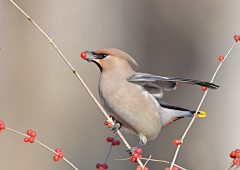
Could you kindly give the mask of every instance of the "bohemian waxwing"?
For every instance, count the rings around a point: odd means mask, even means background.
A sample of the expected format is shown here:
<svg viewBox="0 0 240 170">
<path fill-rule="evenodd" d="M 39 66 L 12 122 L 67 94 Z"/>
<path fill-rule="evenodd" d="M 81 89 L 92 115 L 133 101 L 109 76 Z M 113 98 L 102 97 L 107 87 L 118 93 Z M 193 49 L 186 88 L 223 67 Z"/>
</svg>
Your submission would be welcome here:
<svg viewBox="0 0 240 170">
<path fill-rule="evenodd" d="M 166 77 L 159 76 L 143 73 L 136 73 L 131 67 L 128 62 L 129 61 L 136 65 L 138 64 L 132 57 L 123 51 L 113 48 L 104 49 L 95 51 L 84 51 L 87 53 L 95 57 L 93 59 L 87 58 L 84 59 L 90 62 L 94 62 L 100 68 L 101 72 L 98 87 L 100 99 L 104 107 L 109 114 L 114 117 L 119 126 L 129 132 L 133 132 L 141 139 L 138 145 L 130 150 L 128 150 L 130 154 L 134 152 L 137 147 L 147 143 L 148 140 L 152 140 L 156 138 L 161 130 L 163 128 L 173 122 L 181 118 L 194 116 L 195 111 L 190 111 L 190 110 L 175 106 L 159 100 L 163 95 L 163 91 L 171 91 L 177 89 L 177 82 L 183 82 L 196 85 L 204 86 L 213 89 L 217 89 L 219 86 L 215 84 L 198 80 L 188 79 L 184 78 Z M 205 114 L 205 112 L 198 112 L 201 114 Z M 119 128 L 116 125 L 115 128 Z"/>
</svg>

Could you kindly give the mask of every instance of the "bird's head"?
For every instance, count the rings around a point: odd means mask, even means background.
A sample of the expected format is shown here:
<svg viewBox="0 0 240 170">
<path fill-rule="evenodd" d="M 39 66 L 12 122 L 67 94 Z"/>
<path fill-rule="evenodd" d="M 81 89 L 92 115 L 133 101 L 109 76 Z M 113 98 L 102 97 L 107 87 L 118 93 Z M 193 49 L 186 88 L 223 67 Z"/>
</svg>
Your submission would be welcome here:
<svg viewBox="0 0 240 170">
<path fill-rule="evenodd" d="M 110 70 L 115 69 L 113 70 L 117 70 L 119 67 L 121 70 L 131 68 L 128 62 L 129 61 L 138 66 L 137 62 L 128 54 L 125 52 L 121 50 L 113 48 L 106 48 L 108 49 L 103 49 L 95 51 L 85 51 L 85 53 L 89 54 L 95 58 L 83 58 L 86 60 L 94 63 L 99 67 L 101 71 Z"/>
</svg>

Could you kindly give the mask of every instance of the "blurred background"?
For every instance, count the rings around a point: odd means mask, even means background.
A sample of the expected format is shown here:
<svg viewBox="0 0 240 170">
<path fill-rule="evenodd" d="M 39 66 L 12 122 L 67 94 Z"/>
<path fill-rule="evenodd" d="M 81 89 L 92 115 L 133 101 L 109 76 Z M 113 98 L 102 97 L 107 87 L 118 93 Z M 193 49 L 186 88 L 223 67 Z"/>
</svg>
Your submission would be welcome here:
<svg viewBox="0 0 240 170">
<path fill-rule="evenodd" d="M 95 50 L 112 47 L 121 49 L 132 55 L 139 65 L 135 70 L 164 76 L 183 77 L 210 81 L 213 74 L 219 64 L 218 56 L 226 54 L 234 42 L 233 36 L 240 33 L 240 0 L 227 1 L 221 0 L 198 1 L 184 0 L 180 1 L 168 0 L 153 0 L 149 1 L 137 0 L 126 1 L 96 0 L 69 1 L 49 0 L 34 1 L 30 0 L 16 0 L 16 2 L 55 42 L 66 57 L 73 65 L 98 99 L 97 85 L 100 72 L 96 65 L 86 62 L 80 58 L 80 52 L 87 50 Z M 110 146 L 106 141 L 107 136 L 114 136 L 103 123 L 106 119 L 76 77 L 46 39 L 9 0 L 0 0 L 0 120 L 4 120 L 6 126 L 24 133 L 29 129 L 36 131 L 38 140 L 53 149 L 61 148 L 66 158 L 80 169 L 96 169 L 95 164 L 103 162 Z M 230 152 L 240 147 L 239 142 L 240 138 L 239 127 L 240 114 L 239 109 L 240 94 L 239 83 L 240 44 L 237 44 L 220 70 L 214 82 L 222 86 L 217 90 L 210 90 L 200 110 L 206 111 L 208 116 L 196 120 L 186 137 L 176 160 L 177 164 L 191 170 L 202 170 L 225 169 L 231 161 L 229 157 Z M 63 161 L 54 162 L 52 158 L 54 154 L 36 144 L 23 143 L 24 137 L 3 129 L 0 135 L 0 170 L 56 169 L 60 170 L 73 169 Z M 142 147 L 143 151 L 143 157 L 147 157 L 151 154 L 153 159 L 172 161 L 176 148 L 172 140 L 181 137 L 191 119 L 187 118 L 178 121 L 163 129 L 157 139 Z M 170 103 L 193 110 L 197 108 L 203 93 L 200 87 L 181 84 L 177 91 L 165 93 L 163 100 Z M 110 169 L 135 169 L 137 165 L 129 161 L 116 161 L 115 159 L 129 157 L 125 150 L 125 145 L 114 146 L 107 163 Z M 170 165 L 164 163 L 148 162 L 149 170 L 162 169 Z M 131 146 L 135 146 L 139 141 L 136 136 L 123 133 Z"/>
</svg>

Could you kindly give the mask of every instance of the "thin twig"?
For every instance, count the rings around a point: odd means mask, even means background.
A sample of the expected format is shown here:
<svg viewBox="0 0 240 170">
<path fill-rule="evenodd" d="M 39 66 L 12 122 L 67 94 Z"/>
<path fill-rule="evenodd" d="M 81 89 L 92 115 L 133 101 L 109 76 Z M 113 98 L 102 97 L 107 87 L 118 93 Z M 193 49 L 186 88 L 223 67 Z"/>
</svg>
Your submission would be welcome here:
<svg viewBox="0 0 240 170">
<path fill-rule="evenodd" d="M 201 106 L 208 92 L 208 88 L 204 93 L 204 94 L 200 102 L 192 119 L 185 131 L 181 139 L 182 140 L 183 140 L 188 132 L 194 121 L 196 117 L 197 112 L 198 113 Z M 233 48 L 236 44 L 238 42 L 235 42 L 230 49 L 226 55 L 225 54 L 224 60 L 221 61 L 216 70 L 210 82 L 212 83 L 214 79 L 220 68 L 226 59 Z M 170 169 L 172 169 L 173 166 L 176 160 L 181 145 L 178 145 L 177 149 L 176 149 Z"/>
<path fill-rule="evenodd" d="M 34 141 L 45 148 L 52 152 L 56 154 L 60 154 L 56 152 L 52 149 L 45 145 L 39 141 L 35 139 Z M 29 135 L 24 134 L 10 128 L 6 127 L 5 128 L 5 129 L 13 132 L 26 137 L 29 137 Z M 78 168 L 74 166 L 71 162 L 66 159 L 64 155 L 63 160 L 64 160 L 76 170 L 78 170 Z"/>
<path fill-rule="evenodd" d="M 151 154 L 145 163 L 144 166 L 145 168 L 147 164 L 152 156 Z"/>
<path fill-rule="evenodd" d="M 143 160 L 147 160 L 155 162 L 160 162 L 170 164 L 172 163 L 164 160 L 151 159 L 147 158 L 140 158 Z M 188 170 L 176 164 L 173 164 L 183 170 Z M 128 160 L 131 158 L 126 158 L 122 159 L 115 159 L 117 160 L 121 160 L 119 161 L 124 160 Z"/>
<path fill-rule="evenodd" d="M 38 30 L 47 38 L 49 43 L 53 45 L 53 46 L 62 58 L 67 64 L 73 72 L 77 77 L 84 87 L 94 101 L 97 105 L 99 108 L 110 122 L 114 125 L 114 123 L 102 106 L 95 97 L 83 80 L 74 68 L 70 63 L 64 56 L 57 46 L 56 45 L 53 40 L 53 38 L 51 38 L 35 23 L 20 7 L 12 0 L 9 1 L 12 2 L 15 7 L 19 9 Z M 121 139 L 128 149 L 132 148 L 131 147 L 128 143 L 127 141 L 119 130 L 117 130 L 117 133 Z M 143 165 L 141 161 L 139 159 L 138 162 L 141 166 L 143 169 Z"/>
<path fill-rule="evenodd" d="M 236 164 L 231 163 L 233 162 L 231 161 L 227 168 L 224 170 L 229 170 Z"/>
</svg>

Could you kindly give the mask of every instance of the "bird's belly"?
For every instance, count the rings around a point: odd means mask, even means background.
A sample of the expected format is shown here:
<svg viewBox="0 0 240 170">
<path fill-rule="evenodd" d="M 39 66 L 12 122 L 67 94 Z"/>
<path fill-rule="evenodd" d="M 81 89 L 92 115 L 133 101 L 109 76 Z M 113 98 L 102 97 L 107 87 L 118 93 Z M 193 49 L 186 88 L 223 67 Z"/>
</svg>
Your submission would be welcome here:
<svg viewBox="0 0 240 170">
<path fill-rule="evenodd" d="M 160 116 L 158 103 L 156 103 L 155 98 L 147 92 L 142 92 L 142 89 L 137 89 L 138 91 L 134 93 L 127 93 L 123 96 L 121 91 L 117 91 L 111 94 L 110 97 L 106 97 L 103 92 L 101 95 L 103 99 L 102 101 L 105 107 L 112 116 L 124 126 L 129 130 L 134 132 L 137 136 L 142 135 L 146 136 L 148 140 L 156 138 L 162 127 L 161 122 L 161 118 Z"/>
</svg>

